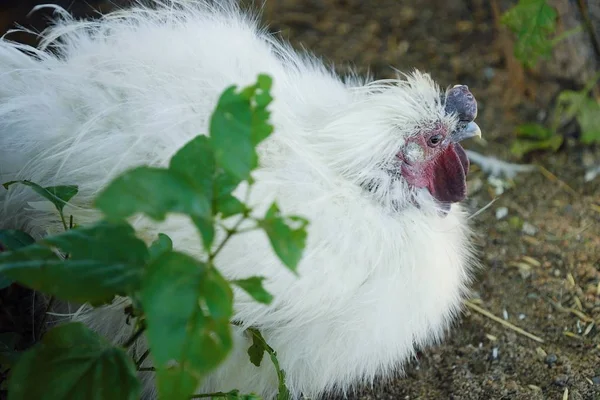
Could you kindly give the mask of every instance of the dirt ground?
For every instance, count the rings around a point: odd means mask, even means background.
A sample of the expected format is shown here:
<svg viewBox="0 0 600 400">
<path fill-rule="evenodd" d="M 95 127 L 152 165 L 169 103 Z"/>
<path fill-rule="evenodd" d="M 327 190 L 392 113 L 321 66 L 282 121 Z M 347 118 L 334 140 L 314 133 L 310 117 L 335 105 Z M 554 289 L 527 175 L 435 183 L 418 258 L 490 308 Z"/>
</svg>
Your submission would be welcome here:
<svg viewBox="0 0 600 400">
<path fill-rule="evenodd" d="M 468 307 L 442 345 L 424 349 L 408 368 L 406 377 L 380 383 L 351 396 L 354 400 L 381 399 L 600 399 L 600 227 L 600 178 L 584 183 L 584 167 L 600 162 L 600 149 L 580 146 L 572 137 L 565 144 L 556 154 L 538 153 L 523 161 L 541 165 L 552 174 L 535 172 L 518 174 L 501 196 L 494 193 L 494 186 L 477 166 L 472 166 L 469 181 L 471 191 L 468 205 L 474 212 L 498 197 L 493 205 L 473 218 L 483 269 L 477 273 L 471 303 L 543 340 L 538 342 Z M 509 161 L 515 161 L 508 150 L 516 126 L 544 115 L 558 87 L 557 82 L 537 80 L 523 90 L 514 81 L 516 76 L 506 68 L 509 63 L 492 18 L 492 9 L 487 1 L 433 0 L 277 0 L 265 5 L 265 19 L 273 30 L 279 31 L 296 46 L 302 46 L 335 63 L 341 73 L 348 64 L 363 73 L 369 71 L 377 78 L 393 77 L 393 67 L 406 72 L 414 68 L 430 72 L 441 85 L 467 84 L 478 99 L 480 112 L 477 120 L 483 131 L 485 142 L 466 143 L 465 147 Z M 508 214 L 499 220 L 496 211 L 505 207 Z"/>
</svg>

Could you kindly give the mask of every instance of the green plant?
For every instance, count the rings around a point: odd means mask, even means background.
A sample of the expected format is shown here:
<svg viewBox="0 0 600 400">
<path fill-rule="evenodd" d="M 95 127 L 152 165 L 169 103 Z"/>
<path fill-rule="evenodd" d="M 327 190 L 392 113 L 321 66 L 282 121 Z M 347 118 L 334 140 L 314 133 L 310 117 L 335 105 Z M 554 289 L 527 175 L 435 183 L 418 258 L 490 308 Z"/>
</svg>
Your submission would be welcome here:
<svg viewBox="0 0 600 400">
<path fill-rule="evenodd" d="M 501 22 L 507 26 L 516 36 L 514 51 L 514 56 L 527 67 L 534 67 L 540 58 L 546 58 L 550 56 L 554 43 L 550 36 L 555 31 L 557 14 L 554 8 L 550 7 L 545 0 L 519 0 L 518 4 L 513 7 L 502 16 Z"/>
<path fill-rule="evenodd" d="M 575 118 L 581 130 L 580 141 L 585 144 L 600 142 L 600 112 L 600 104 L 598 99 L 591 98 L 589 94 L 596 82 L 596 77 L 592 84 L 580 91 L 564 91 L 560 93 L 554 115 L 548 127 L 537 123 L 529 123 L 519 126 L 516 131 L 517 139 L 511 144 L 511 152 L 519 158 L 530 152 L 537 150 L 544 150 L 557 151 L 565 139 L 558 132 L 561 120 L 571 120 Z M 518 4 L 509 9 L 503 16 L 501 22 L 505 25 L 515 34 L 514 55 L 525 67 L 532 68 L 536 66 L 540 59 L 547 59 L 551 54 L 553 47 L 563 39 L 582 30 L 580 26 L 553 37 L 556 30 L 557 11 L 547 4 L 546 0 L 519 0 Z"/>
<path fill-rule="evenodd" d="M 97 306 L 112 302 L 116 296 L 127 296 L 132 304 L 125 309 L 136 321 L 130 339 L 122 346 L 115 346 L 80 323 L 69 323 L 50 329 L 36 345 L 20 354 L 13 352 L 13 343 L 0 344 L 0 360 L 12 366 L 8 387 L 9 400 L 81 398 L 91 391 L 114 400 L 139 398 L 140 384 L 136 374 L 145 358 L 151 356 L 160 398 L 177 399 L 216 397 L 231 399 L 258 399 L 256 395 L 233 392 L 193 395 L 202 378 L 223 361 L 232 348 L 231 321 L 233 314 L 232 284 L 247 292 L 258 302 L 269 304 L 273 298 L 262 285 L 265 276 L 228 281 L 220 273 L 213 261 L 232 236 L 252 230 L 263 230 L 283 264 L 295 273 L 305 247 L 307 220 L 297 216 L 283 216 L 274 202 L 263 218 L 254 217 L 247 201 L 240 201 L 231 194 L 241 182 L 247 182 L 250 192 L 253 182 L 251 173 L 258 165 L 256 146 L 272 133 L 267 107 L 273 101 L 270 94 L 271 78 L 260 74 L 256 83 L 238 91 L 234 85 L 223 92 L 211 118 L 209 136 L 199 135 L 186 144 L 171 158 L 168 168 L 140 167 L 126 171 L 110 183 L 95 200 L 95 206 L 105 217 L 93 225 L 78 227 L 67 226 L 62 208 L 77 192 L 76 186 L 44 188 L 30 181 L 8 182 L 5 187 L 18 183 L 27 185 L 54 204 L 66 231 L 37 241 L 21 231 L 0 231 L 0 241 L 7 251 L 0 253 L 0 276 L 66 301 L 85 302 Z M 138 238 L 127 218 L 142 213 L 159 222 L 173 213 L 187 215 L 199 231 L 206 256 L 198 259 L 174 250 L 171 238 L 161 233 L 150 246 Z M 280 381 L 279 399 L 289 398 L 275 352 L 256 329 L 250 329 L 249 361 L 259 366 L 266 351 L 271 358 Z M 134 359 L 127 351 L 144 335 L 150 350 Z M 216 232 L 222 230 L 224 236 L 219 242 Z M 225 221 L 235 222 L 228 228 Z"/>
</svg>

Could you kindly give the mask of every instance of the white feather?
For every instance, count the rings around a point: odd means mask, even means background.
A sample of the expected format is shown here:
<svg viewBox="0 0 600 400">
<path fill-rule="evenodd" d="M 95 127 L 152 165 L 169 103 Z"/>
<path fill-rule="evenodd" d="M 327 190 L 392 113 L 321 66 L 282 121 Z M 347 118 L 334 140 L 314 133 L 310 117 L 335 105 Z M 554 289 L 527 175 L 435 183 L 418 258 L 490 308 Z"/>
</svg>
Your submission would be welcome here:
<svg viewBox="0 0 600 400">
<path fill-rule="evenodd" d="M 259 216 L 276 199 L 285 214 L 297 214 L 310 219 L 308 245 L 296 279 L 278 260 L 263 233 L 248 233 L 233 238 L 217 260 L 218 268 L 230 279 L 260 275 L 268 277 L 266 287 L 276 298 L 271 306 L 263 306 L 236 291 L 236 319 L 259 328 L 278 355 L 294 397 L 316 398 L 327 392 L 342 392 L 399 371 L 418 348 L 441 340 L 460 309 L 473 261 L 465 215 L 458 204 L 443 218 L 428 191 L 411 189 L 403 179 L 393 179 L 381 169 L 390 164 L 407 139 L 419 129 L 441 122 L 452 129 L 457 121 L 444 113 L 439 89 L 428 75 L 417 72 L 387 81 L 362 81 L 353 76 L 342 80 L 313 56 L 297 53 L 257 26 L 257 18 L 241 12 L 233 2 L 218 3 L 173 1 L 119 11 L 94 22 L 73 20 L 64 12 L 59 12 L 55 26 L 42 34 L 42 47 L 36 49 L 3 40 L 0 44 L 0 179 L 29 179 L 44 185 L 77 184 L 81 190 L 65 211 L 82 225 L 100 217 L 89 205 L 97 193 L 122 171 L 141 164 L 163 166 L 185 142 L 208 130 L 208 121 L 220 93 L 228 86 L 252 84 L 260 72 L 274 77 L 272 116 L 276 132 L 260 148 L 261 164 L 250 201 Z M 198 390 L 206 392 L 235 389 L 274 398 L 278 380 L 267 357 L 259 369 L 249 362 L 246 351 L 250 344 L 239 326 L 235 328 L 235 352 Z M 24 228 L 38 236 L 61 230 L 57 216 L 26 188 L 14 187 L 1 194 L 0 219 L 4 227 Z M 174 216 L 158 226 L 145 218 L 134 218 L 133 224 L 149 242 L 160 231 L 172 236 L 176 248 L 199 257 L 203 252 L 195 229 L 185 218 Z M 125 324 L 121 307 L 79 312 L 75 317 L 120 343 L 130 334 L 131 327 Z M 360 185 L 373 181 L 377 184 L 370 195 Z M 145 396 L 153 397 L 153 384 L 147 381 Z"/>
</svg>

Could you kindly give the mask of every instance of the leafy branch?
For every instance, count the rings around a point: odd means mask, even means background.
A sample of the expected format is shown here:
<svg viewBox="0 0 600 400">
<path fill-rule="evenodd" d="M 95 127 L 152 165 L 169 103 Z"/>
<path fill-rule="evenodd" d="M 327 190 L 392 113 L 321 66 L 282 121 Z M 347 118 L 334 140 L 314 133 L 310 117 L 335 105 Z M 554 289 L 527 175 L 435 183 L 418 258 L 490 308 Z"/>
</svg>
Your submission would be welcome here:
<svg viewBox="0 0 600 400">
<path fill-rule="evenodd" d="M 262 229 L 283 266 L 296 273 L 306 242 L 307 219 L 296 216 L 284 216 L 274 202 L 264 216 L 257 216 L 249 204 L 253 181 L 251 173 L 259 165 L 256 147 L 273 132 L 269 113 L 271 78 L 260 74 L 255 84 L 239 89 L 232 85 L 222 93 L 211 117 L 209 134 L 195 137 L 178 150 L 165 168 L 141 166 L 126 171 L 112 181 L 95 199 L 94 205 L 105 217 L 92 225 L 68 229 L 62 208 L 77 192 L 77 186 L 42 187 L 30 181 L 17 181 L 29 186 L 54 204 L 66 231 L 37 241 L 22 232 L 0 230 L 0 241 L 8 251 L 0 253 L 0 276 L 66 301 L 87 303 L 95 307 L 110 303 L 118 296 L 130 298 L 131 302 L 125 310 L 129 318 L 135 318 L 137 327 L 131 337 L 121 346 L 115 346 L 79 323 L 66 324 L 49 330 L 40 343 L 23 353 L 13 365 L 8 386 L 11 400 L 37 398 L 54 399 L 63 398 L 66 393 L 102 392 L 112 399 L 137 399 L 141 393 L 136 371 L 151 371 L 155 373 L 159 397 L 178 400 L 213 396 L 229 399 L 259 399 L 254 395 L 241 395 L 238 391 L 208 394 L 193 394 L 203 378 L 221 364 L 232 349 L 233 285 L 237 286 L 259 302 L 270 305 L 274 297 L 262 286 L 267 278 L 255 276 L 230 281 L 221 275 L 214 261 L 234 235 Z M 174 249 L 171 239 L 162 232 L 149 246 L 139 238 L 127 219 L 141 213 L 156 221 L 162 221 L 172 214 L 187 215 L 199 232 L 206 257 L 197 259 Z M 257 330 L 252 330 L 254 352 L 258 345 L 269 354 L 277 370 L 281 400 L 289 395 L 274 351 Z M 126 353 L 144 335 L 149 346 L 139 358 Z M 245 181 L 247 185 L 245 201 L 240 200 L 233 193 Z M 218 228 L 226 234 L 218 244 L 215 238 Z M 153 367 L 141 367 L 148 356 L 153 359 Z M 231 217 L 239 217 L 230 229 Z M 82 375 L 82 369 L 94 372 Z M 7 189 L 16 182 L 7 182 Z M 29 384 L 34 378 L 37 384 Z"/>
</svg>

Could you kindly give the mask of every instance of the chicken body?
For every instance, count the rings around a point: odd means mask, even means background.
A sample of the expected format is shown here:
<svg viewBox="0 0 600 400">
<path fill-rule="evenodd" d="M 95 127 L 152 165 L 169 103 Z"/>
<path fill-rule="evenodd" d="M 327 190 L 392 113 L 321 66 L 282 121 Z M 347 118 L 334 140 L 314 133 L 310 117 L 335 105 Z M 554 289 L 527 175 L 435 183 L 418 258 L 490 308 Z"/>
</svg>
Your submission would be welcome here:
<svg viewBox="0 0 600 400">
<path fill-rule="evenodd" d="M 430 187 L 444 187 L 446 175 L 463 173 L 464 163 L 447 167 L 437 160 L 429 170 L 444 166 L 442 181 L 428 185 L 416 165 L 428 150 L 420 146 L 419 138 L 431 131 L 457 132 L 460 117 L 444 108 L 444 94 L 427 75 L 416 72 L 396 81 L 376 82 L 350 77 L 342 80 L 309 55 L 301 55 L 257 27 L 256 22 L 230 3 L 215 5 L 180 3 L 118 12 L 95 22 L 73 21 L 64 13 L 53 28 L 44 34 L 44 46 L 56 42 L 55 53 L 0 41 L 0 179 L 28 179 L 43 185 L 77 184 L 81 191 L 65 209 L 80 226 L 101 217 L 90 205 L 96 194 L 120 173 L 137 165 L 165 166 L 172 155 L 191 138 L 208 131 L 208 121 L 220 93 L 231 84 L 243 86 L 253 83 L 260 72 L 273 76 L 272 120 L 276 132 L 260 146 L 260 164 L 249 202 L 260 217 L 275 199 L 285 214 L 297 214 L 310 220 L 307 246 L 296 277 L 279 262 L 263 232 L 251 232 L 233 237 L 215 262 L 225 278 L 236 279 L 259 275 L 267 277 L 265 288 L 275 296 L 271 306 L 260 305 L 242 292 L 235 292 L 235 318 L 244 324 L 234 328 L 235 348 L 224 364 L 205 381 L 199 392 L 238 390 L 257 393 L 270 400 L 277 392 L 277 375 L 266 356 L 259 368 L 250 363 L 246 352 L 251 343 L 242 330 L 249 325 L 257 327 L 277 353 L 294 399 L 302 395 L 315 399 L 327 392 L 342 392 L 399 371 L 418 347 L 440 341 L 458 312 L 474 265 L 465 215 L 459 204 L 441 206 Z M 14 187 L 0 194 L 0 226 L 23 229 L 39 236 L 62 229 L 54 211 L 26 188 Z M 173 216 L 159 225 L 138 216 L 131 222 L 148 242 L 160 231 L 172 237 L 175 248 L 195 256 L 202 255 L 201 241 L 194 226 L 183 217 Z M 132 333 L 119 304 L 78 313 L 75 317 L 118 343 Z M 154 397 L 153 382 L 147 381 L 145 398 Z M 239 187 L 235 194 L 243 199 L 246 187 Z"/>
</svg>

